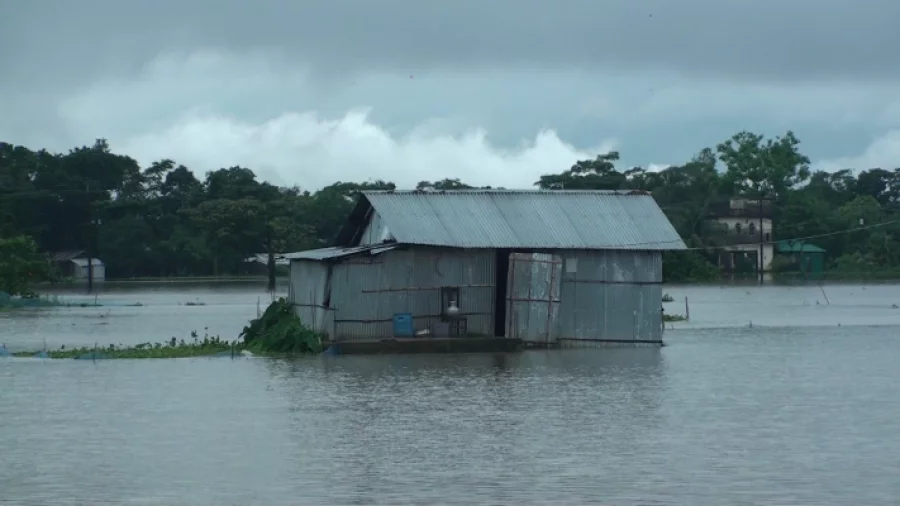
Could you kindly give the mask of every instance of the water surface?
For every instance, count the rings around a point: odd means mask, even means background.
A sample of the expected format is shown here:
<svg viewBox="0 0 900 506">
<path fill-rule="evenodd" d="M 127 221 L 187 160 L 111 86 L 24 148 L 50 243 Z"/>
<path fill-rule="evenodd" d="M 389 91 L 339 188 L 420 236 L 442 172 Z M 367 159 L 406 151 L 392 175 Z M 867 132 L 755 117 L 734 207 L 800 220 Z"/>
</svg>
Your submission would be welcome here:
<svg viewBox="0 0 900 506">
<path fill-rule="evenodd" d="M 323 505 L 338 504 L 595 504 L 710 505 L 733 504 L 893 504 L 900 495 L 900 318 L 900 288 L 890 285 L 826 286 L 827 303 L 818 287 L 667 287 L 677 302 L 666 304 L 668 312 L 681 312 L 687 294 L 693 321 L 666 330 L 666 348 L 549 351 L 505 355 L 318 357 L 289 361 L 242 359 L 115 360 L 91 362 L 8 359 L 0 361 L 0 494 L 9 504 Z M 98 317 L 101 308 L 76 308 L 0 316 L 0 340 L 19 350 L 40 343 L 108 343 L 153 341 L 207 327 L 232 338 L 255 312 L 260 288 L 110 292 L 99 297 L 123 302 L 140 300 L 145 306 L 108 308 L 108 317 Z M 205 306 L 182 305 L 199 298 Z"/>
</svg>

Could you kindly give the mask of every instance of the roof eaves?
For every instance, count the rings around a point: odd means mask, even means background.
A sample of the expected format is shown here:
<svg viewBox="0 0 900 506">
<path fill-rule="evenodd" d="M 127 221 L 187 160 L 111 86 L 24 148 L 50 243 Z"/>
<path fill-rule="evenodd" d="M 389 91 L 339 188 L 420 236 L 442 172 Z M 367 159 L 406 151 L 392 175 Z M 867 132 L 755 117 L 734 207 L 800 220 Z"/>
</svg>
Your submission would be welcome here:
<svg viewBox="0 0 900 506">
<path fill-rule="evenodd" d="M 395 244 L 377 244 L 357 247 L 330 247 L 284 254 L 283 258 L 289 260 L 297 260 L 321 262 L 337 260 L 353 256 L 370 255 L 374 256 L 394 249 L 399 245 Z"/>
<path fill-rule="evenodd" d="M 367 219 L 373 208 L 366 195 L 368 192 L 361 192 L 355 205 L 334 240 L 334 245 L 338 247 L 349 247 L 355 244 L 367 225 Z"/>
</svg>

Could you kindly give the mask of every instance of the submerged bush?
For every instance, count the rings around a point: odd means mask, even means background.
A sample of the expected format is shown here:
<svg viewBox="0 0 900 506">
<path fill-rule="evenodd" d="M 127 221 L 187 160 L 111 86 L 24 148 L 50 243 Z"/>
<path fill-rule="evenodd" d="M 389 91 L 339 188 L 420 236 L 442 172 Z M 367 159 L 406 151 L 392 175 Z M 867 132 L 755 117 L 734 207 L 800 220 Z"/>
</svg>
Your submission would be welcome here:
<svg viewBox="0 0 900 506">
<path fill-rule="evenodd" d="M 687 317 L 683 315 L 677 314 L 663 314 L 663 322 L 676 322 L 687 321 Z"/>
<path fill-rule="evenodd" d="M 247 349 L 264 353 L 320 353 L 322 349 L 322 336 L 306 326 L 294 312 L 289 302 L 283 297 L 272 302 L 263 314 L 258 318 L 251 321 L 249 325 L 244 328 L 240 335 L 243 339 Z"/>
</svg>

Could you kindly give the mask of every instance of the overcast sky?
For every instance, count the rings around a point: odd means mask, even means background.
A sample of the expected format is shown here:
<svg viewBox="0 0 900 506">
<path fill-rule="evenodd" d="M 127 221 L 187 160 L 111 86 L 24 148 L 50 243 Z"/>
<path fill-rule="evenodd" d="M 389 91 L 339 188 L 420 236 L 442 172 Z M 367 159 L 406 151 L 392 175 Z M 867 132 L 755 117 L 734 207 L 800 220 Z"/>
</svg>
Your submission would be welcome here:
<svg viewBox="0 0 900 506">
<path fill-rule="evenodd" d="M 563 170 L 576 161 L 615 147 L 622 152 L 623 166 L 675 164 L 745 128 L 772 136 L 793 128 L 805 151 L 820 168 L 900 166 L 900 66 L 895 63 L 900 45 L 900 3 L 896 0 L 457 0 L 156 0 L 0 0 L 0 140 L 61 151 L 105 136 L 115 151 L 129 154 L 144 164 L 168 156 L 198 172 L 239 164 L 254 169 L 264 180 L 314 189 L 338 180 L 390 179 L 405 187 L 424 179 L 458 177 L 472 183 L 528 188 L 541 174 Z"/>
</svg>

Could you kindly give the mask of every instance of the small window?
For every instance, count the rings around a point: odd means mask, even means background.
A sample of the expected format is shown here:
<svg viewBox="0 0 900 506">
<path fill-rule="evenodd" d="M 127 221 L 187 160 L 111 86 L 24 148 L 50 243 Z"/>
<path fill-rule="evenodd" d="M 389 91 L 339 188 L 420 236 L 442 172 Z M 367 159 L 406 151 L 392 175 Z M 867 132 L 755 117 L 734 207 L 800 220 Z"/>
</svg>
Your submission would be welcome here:
<svg viewBox="0 0 900 506">
<path fill-rule="evenodd" d="M 754 223 L 750 223 L 748 226 L 748 235 L 755 235 L 756 231 L 756 227 Z"/>
<path fill-rule="evenodd" d="M 572 257 L 565 260 L 565 273 L 577 273 L 577 258 Z"/>
<path fill-rule="evenodd" d="M 740 223 L 736 223 L 735 226 L 735 232 L 738 234 L 740 234 L 742 230 L 742 227 Z"/>
</svg>

